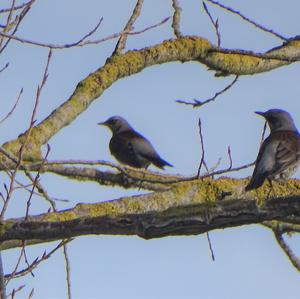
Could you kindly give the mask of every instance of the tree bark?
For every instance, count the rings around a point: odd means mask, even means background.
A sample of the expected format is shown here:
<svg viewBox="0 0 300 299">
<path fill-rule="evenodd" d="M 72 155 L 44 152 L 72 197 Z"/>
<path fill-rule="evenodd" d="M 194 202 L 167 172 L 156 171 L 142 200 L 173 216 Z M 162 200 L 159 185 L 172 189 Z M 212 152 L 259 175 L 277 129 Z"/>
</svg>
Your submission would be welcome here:
<svg viewBox="0 0 300 299">
<path fill-rule="evenodd" d="M 63 239 L 78 236 L 92 234 L 115 235 L 136 235 L 146 239 L 178 235 L 192 235 L 201 234 L 213 230 L 250 224 L 261 223 L 265 221 L 279 221 L 290 223 L 290 229 L 294 224 L 298 229 L 300 222 L 300 197 L 299 190 L 300 180 L 290 180 L 284 187 L 281 185 L 275 186 L 273 191 L 276 196 L 272 198 L 266 199 L 266 194 L 270 193 L 269 186 L 264 186 L 259 189 L 247 193 L 240 191 L 247 181 L 223 178 L 218 180 L 197 180 L 190 182 L 184 182 L 174 185 L 170 190 L 132 197 L 126 197 L 111 201 L 92 204 L 78 204 L 73 208 L 64 211 L 31 216 L 26 220 L 22 218 L 3 221 L 1 227 L 0 241 L 4 247 L 7 240 L 23 240 L 30 241 L 38 239 L 42 242 L 49 240 Z M 285 191 L 289 190 L 289 196 Z"/>
</svg>

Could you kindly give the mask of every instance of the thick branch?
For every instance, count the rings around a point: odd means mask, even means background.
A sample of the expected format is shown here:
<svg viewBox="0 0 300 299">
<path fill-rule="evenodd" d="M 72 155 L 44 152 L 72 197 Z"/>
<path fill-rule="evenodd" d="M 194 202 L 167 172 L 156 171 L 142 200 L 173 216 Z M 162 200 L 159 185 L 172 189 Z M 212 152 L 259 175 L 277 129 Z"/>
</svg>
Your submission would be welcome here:
<svg viewBox="0 0 300 299">
<path fill-rule="evenodd" d="M 278 244 L 287 256 L 294 267 L 300 272 L 300 261 L 299 259 L 292 250 L 283 238 L 282 234 L 281 232 L 277 230 L 278 231 L 274 231 L 274 234 Z"/>
<path fill-rule="evenodd" d="M 115 55 L 107 60 L 106 64 L 80 82 L 71 96 L 68 100 L 55 110 L 43 121 L 33 129 L 27 148 L 28 152 L 27 159 L 40 159 L 40 147 L 44 144 L 54 135 L 64 127 L 68 125 L 75 120 L 77 116 L 87 109 L 92 102 L 100 96 L 109 87 L 115 82 L 120 79 L 140 72 L 144 69 L 151 66 L 169 62 L 179 61 L 184 62 L 193 61 L 197 61 L 205 65 L 223 75 L 229 74 L 244 75 L 266 72 L 292 62 L 299 59 L 300 55 L 300 41 L 296 39 L 290 41 L 277 48 L 268 51 L 265 55 L 242 51 L 233 51 L 225 49 L 221 49 L 214 46 L 208 41 L 200 37 L 184 37 L 174 40 L 169 40 L 155 46 L 139 50 L 131 51 L 121 55 Z M 17 153 L 24 138 L 24 133 L 19 138 L 4 145 L 6 149 L 13 153 Z"/>
<path fill-rule="evenodd" d="M 121 198 L 117 200 L 93 204 L 78 204 L 74 208 L 60 212 L 44 214 L 36 216 L 29 216 L 27 222 L 22 218 L 3 221 L 0 233 L 0 242 L 5 242 L 11 240 L 27 240 L 38 239 L 42 240 L 70 238 L 76 236 L 91 234 L 128 235 L 137 235 L 145 239 L 176 235 L 191 235 L 204 233 L 216 229 L 221 229 L 266 221 L 277 220 L 296 223 L 300 224 L 300 206 L 299 181 L 293 180 L 288 183 L 288 188 L 292 195 L 286 195 L 284 189 L 276 188 L 277 198 L 266 201 L 261 204 L 256 204 L 261 200 L 265 200 L 265 195 L 268 187 L 264 186 L 258 191 L 245 193 L 238 191 L 245 184 L 245 180 L 220 179 L 216 181 L 207 180 L 179 183 L 167 191 L 159 192 L 138 196 Z M 232 195 L 225 197 L 224 193 Z"/>
</svg>

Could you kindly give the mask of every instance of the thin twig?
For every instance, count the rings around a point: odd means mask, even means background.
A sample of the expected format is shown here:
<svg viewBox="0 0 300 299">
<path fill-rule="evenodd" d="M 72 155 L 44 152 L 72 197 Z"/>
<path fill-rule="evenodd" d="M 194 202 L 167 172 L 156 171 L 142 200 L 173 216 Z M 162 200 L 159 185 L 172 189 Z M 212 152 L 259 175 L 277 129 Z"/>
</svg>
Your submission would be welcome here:
<svg viewBox="0 0 300 299">
<path fill-rule="evenodd" d="M 25 248 L 25 241 L 22 241 L 22 245 L 18 259 L 11 274 L 9 276 L 5 275 L 6 282 L 5 280 L 6 285 L 8 285 L 9 281 L 10 283 L 10 280 L 14 278 L 17 272 L 19 266 L 21 262 L 22 258 L 24 254 Z"/>
<path fill-rule="evenodd" d="M 10 35 L 10 36 L 14 36 L 17 31 L 19 27 L 19 26 L 26 15 L 29 11 L 31 7 L 31 5 L 36 1 L 34 0 L 33 0 L 27 4 L 23 9 L 19 16 L 17 16 L 15 21 L 12 25 L 14 28 L 13 32 Z M 0 54 L 4 51 L 12 39 L 11 37 L 8 37 L 8 39 L 5 44 L 0 50 Z M 1 36 L 3 34 L 1 33 L 0 33 Z M 3 39 L 2 37 L 1 44 Z M 4 38 L 4 35 L 3 36 Z"/>
<path fill-rule="evenodd" d="M 35 0 L 30 0 L 32 1 L 26 2 L 24 3 L 14 7 L 13 10 L 15 10 L 13 11 L 21 9 L 27 6 L 32 4 Z M 2 13 L 6 13 L 11 11 L 12 9 L 13 8 L 5 8 L 7 9 L 2 9 L 0 10 L 0 14 Z"/>
<path fill-rule="evenodd" d="M 27 220 L 29 216 L 29 209 L 31 204 L 32 196 L 34 195 L 34 191 L 38 183 L 40 176 L 40 172 L 43 165 L 43 163 L 42 163 L 40 168 L 39 168 L 34 180 L 30 194 L 26 205 L 26 209 L 25 220 Z M 44 161 L 46 160 L 50 152 L 50 146 L 48 145 L 46 154 L 43 160 Z M 52 205 L 53 210 L 55 208 L 55 206 L 53 207 Z"/>
<path fill-rule="evenodd" d="M 264 141 L 265 137 L 265 135 L 267 127 L 267 121 L 265 121 L 264 126 L 262 132 L 260 144 L 260 148 L 261 147 Z"/>
<path fill-rule="evenodd" d="M 199 178 L 202 166 L 204 162 L 205 152 L 203 137 L 202 131 L 201 120 L 199 117 L 198 124 L 199 132 L 201 147 L 201 157 L 197 173 L 197 177 Z"/>
<path fill-rule="evenodd" d="M 4 277 L 4 270 L 3 265 L 2 254 L 0 250 L 0 297 L 1 299 L 5 299 L 7 298 L 6 293 L 6 289 Z"/>
<path fill-rule="evenodd" d="M 182 10 L 180 6 L 178 1 L 176 0 L 172 0 L 172 4 L 174 11 L 172 23 L 172 27 L 174 31 L 175 36 L 178 38 L 179 38 L 183 35 L 182 34 L 180 30 L 180 26 L 181 12 Z"/>
<path fill-rule="evenodd" d="M 197 100 L 198 99 L 193 99 L 193 102 L 182 100 L 176 100 L 177 103 L 188 105 L 192 105 L 194 109 L 195 108 L 200 107 L 212 101 L 213 101 L 219 96 L 224 93 L 232 87 L 238 80 L 239 75 L 236 75 L 234 79 L 231 83 L 221 90 L 215 93 L 216 94 L 212 97 L 203 101 Z"/>
<path fill-rule="evenodd" d="M 79 44 L 85 41 L 85 40 L 96 32 L 100 26 L 103 20 L 103 16 L 99 21 L 98 23 L 91 31 L 86 34 L 80 39 L 76 42 L 73 44 L 76 44 L 74 45 Z"/>
<path fill-rule="evenodd" d="M 277 222 L 275 223 L 271 221 L 266 221 L 262 223 L 262 225 L 269 228 L 273 230 L 279 230 L 281 234 L 288 233 L 286 234 L 293 233 L 300 233 L 300 225 L 296 225 L 292 223 L 282 222 Z"/>
<path fill-rule="evenodd" d="M 0 32 L 0 36 L 3 36 L 19 42 L 36 46 L 41 47 L 43 47 L 51 49 L 63 49 L 75 47 L 82 47 L 88 45 L 92 45 L 99 44 L 106 41 L 114 39 L 119 37 L 125 33 L 128 35 L 138 35 L 145 32 L 153 29 L 167 22 L 170 18 L 169 16 L 158 23 L 155 24 L 145 28 L 139 31 L 131 32 L 126 32 L 122 31 L 117 33 L 115 33 L 104 38 L 95 40 L 87 40 L 80 43 L 76 42 L 62 45 L 59 44 L 45 43 L 38 42 L 27 39 L 21 38 L 14 35 L 7 34 L 2 32 Z"/>
<path fill-rule="evenodd" d="M 24 241 L 24 260 L 28 268 L 29 266 L 30 268 L 30 264 L 29 261 L 27 257 L 26 250 L 25 245 L 26 247 L 26 241 Z M 33 278 L 34 277 L 35 277 L 31 269 L 29 272 Z M 36 258 L 35 260 L 37 260 Z"/>
<path fill-rule="evenodd" d="M 34 288 L 32 288 L 31 292 L 29 294 L 28 299 L 29 299 L 33 298 L 34 292 Z"/>
<path fill-rule="evenodd" d="M 140 15 L 144 0 L 137 0 L 137 2 L 131 15 L 123 31 L 116 45 L 113 55 L 118 54 L 119 54 L 125 49 L 128 33 L 133 30 L 133 25 L 137 19 Z"/>
<path fill-rule="evenodd" d="M 1 70 L 0 68 L 0 73 L 3 72 L 7 67 L 8 69 L 9 63 L 6 63 L 4 67 L 3 66 Z"/>
<path fill-rule="evenodd" d="M 215 257 L 211 242 L 209 232 L 207 232 L 206 235 L 209 246 L 209 248 L 211 255 L 212 261 L 215 261 Z"/>
<path fill-rule="evenodd" d="M 8 16 L 6 20 L 5 29 L 6 31 L 7 29 L 10 25 L 14 10 L 15 4 L 16 1 L 14 0 L 12 0 L 12 2 L 10 10 L 8 12 Z M 2 42 L 4 40 L 1 39 L 0 44 L 0 48 L 2 44 Z"/>
<path fill-rule="evenodd" d="M 292 250 L 285 241 L 282 236 L 282 233 L 278 230 L 273 230 L 274 234 L 275 237 L 277 242 L 281 248 L 287 256 L 294 267 L 300 272 L 300 260 L 296 256 Z"/>
<path fill-rule="evenodd" d="M 139 181 L 141 180 L 141 176 L 136 177 L 130 174 L 126 171 L 126 167 L 123 167 L 119 165 L 114 164 L 110 162 L 99 161 L 69 160 L 65 161 L 51 161 L 45 162 L 45 168 L 42 170 L 49 170 L 55 173 L 55 169 L 49 168 L 53 164 L 59 164 L 57 165 L 66 164 L 72 164 L 73 161 L 75 165 L 76 164 L 103 165 L 115 168 L 121 172 L 125 176 L 132 180 Z M 232 172 L 239 171 L 245 169 L 254 165 L 254 162 L 253 162 L 240 166 L 230 168 L 232 169 L 224 168 L 226 169 L 217 170 L 212 172 L 208 171 L 199 177 L 201 179 L 214 176 Z M 198 179 L 198 175 L 194 175 L 189 177 L 179 177 L 175 179 L 166 180 L 164 175 L 161 175 L 164 180 L 143 178 L 144 182 L 152 183 L 165 184 L 170 184 L 177 183 L 183 181 L 190 181 Z M 135 169 L 135 172 L 141 173 L 142 176 L 145 172 L 145 170 L 142 171 Z M 32 168 L 35 168 L 40 164 L 34 163 Z M 30 169 L 30 165 L 26 165 L 27 169 Z M 60 175 L 64 175 L 60 170 L 59 173 Z M 157 172 L 155 175 L 158 176 Z M 47 164 L 49 165 L 47 168 Z M 1 153 L 1 146 L 0 151 Z M 84 167 L 83 170 L 84 172 Z"/>
<path fill-rule="evenodd" d="M 63 246 L 63 250 L 65 262 L 66 276 L 67 287 L 68 293 L 68 299 L 70 299 L 72 298 L 71 287 L 71 281 L 70 274 L 71 276 L 70 262 L 67 249 L 67 244 L 64 244 Z"/>
<path fill-rule="evenodd" d="M 233 161 L 232 162 L 231 150 L 230 146 L 228 146 L 228 150 L 227 151 L 229 159 L 229 165 L 228 170 L 232 169 Z"/>
<path fill-rule="evenodd" d="M 275 32 L 271 29 L 269 29 L 259 24 L 245 16 L 241 13 L 239 11 L 235 10 L 228 6 L 222 4 L 216 1 L 212 0 L 205 0 L 210 3 L 218 6 L 240 17 L 245 21 L 253 25 L 261 30 L 271 34 L 276 37 L 282 40 L 286 41 L 289 39 L 279 34 Z"/>
<path fill-rule="evenodd" d="M 18 104 L 20 99 L 23 92 L 23 87 L 20 91 L 18 96 L 12 108 L 3 119 L 0 120 L 0 125 L 12 115 L 16 108 Z"/>
<path fill-rule="evenodd" d="M 26 285 L 22 285 L 17 288 L 16 289 L 14 288 L 11 293 L 9 293 L 7 297 L 11 297 L 11 299 L 14 299 L 15 298 L 15 294 L 21 291 L 25 286 Z"/>
<path fill-rule="evenodd" d="M 68 202 L 68 200 L 53 198 L 49 197 L 49 196 L 42 186 L 39 182 L 36 182 L 36 187 L 40 194 L 40 195 L 44 197 L 46 201 L 48 201 L 52 208 L 55 208 L 55 202 L 53 201 L 57 201 Z M 18 159 L 13 155 L 9 152 L 4 149 L 5 148 L 0 147 L 0 153 L 4 154 L 4 155 L 14 163 L 17 165 L 18 163 Z M 28 168 L 25 165 L 21 164 L 20 167 L 20 169 L 24 171 L 25 175 L 29 178 L 33 185 L 35 179 L 34 178 L 30 173 Z M 37 165 L 38 169 L 40 168 L 41 163 L 40 161 Z M 5 169 L 8 170 L 8 169 L 5 164 L 2 164 Z M 11 179 L 13 174 L 8 174 L 10 177 Z M 18 185 L 20 185 L 20 183 L 16 180 L 15 180 Z"/>
<path fill-rule="evenodd" d="M 5 275 L 5 279 L 9 280 L 10 279 L 14 278 L 18 278 L 26 275 L 30 273 L 40 264 L 48 259 L 59 249 L 69 242 L 73 240 L 74 239 L 67 239 L 69 240 L 64 240 L 62 241 L 54 248 L 48 253 L 44 252 L 42 256 L 40 258 L 36 258 L 30 265 L 25 268 L 19 271 L 16 271 L 10 274 Z"/>
<path fill-rule="evenodd" d="M 15 0 L 12 0 L 11 8 L 10 8 L 7 19 L 6 20 L 6 24 L 4 26 L 4 30 L 2 31 L 6 32 L 8 31 L 8 27 L 10 27 L 10 23 L 13 13 L 15 4 Z M 4 41 L 4 37 L 1 37 L 0 42 L 0 54 L 2 51 L 2 49 L 1 49 L 3 41 Z"/>
<path fill-rule="evenodd" d="M 217 38 L 217 46 L 220 47 L 221 43 L 221 36 L 219 30 L 219 23 L 217 18 L 215 22 L 207 7 L 204 1 L 202 3 L 205 11 L 214 27 Z"/>
<path fill-rule="evenodd" d="M 0 219 L 3 219 L 5 213 L 12 194 L 13 193 L 16 176 L 19 169 L 21 168 L 22 162 L 23 153 L 25 149 L 27 142 L 30 137 L 31 132 L 35 122 L 35 116 L 37 112 L 37 108 L 39 103 L 41 91 L 45 84 L 48 76 L 48 70 L 52 54 L 52 50 L 50 48 L 48 55 L 47 61 L 43 76 L 41 85 L 37 88 L 36 98 L 31 117 L 29 128 L 26 133 L 24 140 L 20 148 L 16 165 L 13 174 L 11 178 L 9 190 L 7 194 L 7 197 L 3 205 L 0 216 Z"/>
</svg>

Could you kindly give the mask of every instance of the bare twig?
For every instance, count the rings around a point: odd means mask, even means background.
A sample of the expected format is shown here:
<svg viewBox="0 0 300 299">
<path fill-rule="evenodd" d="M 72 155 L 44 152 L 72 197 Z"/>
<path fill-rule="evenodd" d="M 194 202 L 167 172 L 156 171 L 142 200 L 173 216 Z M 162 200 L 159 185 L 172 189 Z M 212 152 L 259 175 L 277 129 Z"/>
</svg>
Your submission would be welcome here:
<svg viewBox="0 0 300 299">
<path fill-rule="evenodd" d="M 51 60 L 52 54 L 52 49 L 50 49 L 48 53 L 48 55 L 46 65 L 42 79 L 41 84 L 38 86 L 36 94 L 36 98 L 35 103 L 32 114 L 30 126 L 33 126 L 36 121 L 35 118 L 37 112 L 37 108 L 39 104 L 41 92 L 43 88 L 46 83 L 48 77 L 48 73 L 49 65 Z"/>
<path fill-rule="evenodd" d="M 70 262 L 67 250 L 67 246 L 66 242 L 63 246 L 63 250 L 65 262 L 66 274 L 66 278 L 68 294 L 68 299 L 70 299 L 72 298 L 71 289 L 71 279 L 70 277 L 71 273 L 70 266 Z"/>
<path fill-rule="evenodd" d="M 180 24 L 181 12 L 182 10 L 179 4 L 178 0 L 172 0 L 172 5 L 174 9 L 173 19 L 172 23 L 172 27 L 174 31 L 175 36 L 178 38 L 179 38 L 183 35 L 182 34 L 180 30 Z"/>
<path fill-rule="evenodd" d="M 96 32 L 100 26 L 103 20 L 103 16 L 99 21 L 97 25 L 90 31 L 86 34 L 80 39 L 76 42 L 73 44 L 76 45 L 83 43 L 85 40 Z M 67 47 L 69 47 L 68 45 Z"/>
<path fill-rule="evenodd" d="M 6 293 L 6 288 L 4 278 L 4 270 L 3 265 L 2 254 L 0 250 L 0 297 L 1 299 L 5 299 L 7 298 Z"/>
<path fill-rule="evenodd" d="M 9 276 L 5 275 L 6 282 L 5 280 L 5 282 L 7 286 L 10 281 L 10 280 L 14 278 L 17 272 L 19 266 L 21 262 L 23 255 L 24 257 L 25 247 L 25 241 L 22 241 L 22 248 L 21 248 L 19 256 L 13 271 L 12 272 Z"/>
<path fill-rule="evenodd" d="M 15 181 L 18 170 L 21 168 L 23 152 L 24 152 L 25 148 L 35 122 L 35 117 L 37 110 L 37 109 L 39 102 L 41 91 L 45 84 L 48 76 L 48 69 L 52 54 L 52 50 L 50 48 L 48 55 L 47 61 L 43 76 L 41 85 L 37 88 L 36 98 L 33 110 L 31 117 L 29 128 L 26 133 L 24 141 L 21 146 L 19 152 L 17 161 L 13 174 L 11 178 L 9 190 L 7 194 L 7 197 L 3 205 L 2 210 L 0 215 L 0 219 L 3 219 L 5 213 L 8 206 L 9 201 L 13 192 L 14 188 Z"/>
<path fill-rule="evenodd" d="M 20 99 L 23 92 L 23 87 L 20 91 L 18 96 L 12 108 L 7 114 L 5 117 L 0 120 L 0 125 L 12 115 L 16 108 L 18 104 Z"/>
<path fill-rule="evenodd" d="M 128 33 L 133 30 L 133 25 L 134 23 L 140 15 L 144 0 L 137 0 L 137 2 L 131 16 L 128 21 L 118 41 L 114 50 L 113 55 L 118 54 L 119 54 L 125 49 Z"/>
<path fill-rule="evenodd" d="M 262 225 L 271 229 L 272 231 L 277 230 L 282 234 L 288 233 L 286 234 L 293 233 L 300 233 L 300 225 L 284 222 L 275 222 L 277 223 L 267 221 L 262 224 Z"/>
<path fill-rule="evenodd" d="M 19 27 L 19 26 L 23 19 L 29 11 L 31 7 L 31 6 L 35 1 L 36 0 L 32 0 L 25 6 L 19 16 L 18 15 L 13 23 L 14 24 L 9 24 L 9 26 L 14 28 L 13 32 L 9 35 L 12 36 L 10 37 L 8 37 L 8 39 L 4 45 L 0 50 L 0 54 L 4 51 L 10 42 L 12 38 L 11 37 L 15 35 Z M 1 33 L 0 34 L 2 36 L 1 43 L 2 45 L 2 42 L 5 36 Z"/>
<path fill-rule="evenodd" d="M 100 162 L 104 164 L 103 165 L 112 167 L 117 169 L 125 176 L 134 181 L 141 181 L 141 175 L 145 174 L 145 170 L 141 171 L 135 169 L 135 172 L 140 173 L 140 175 L 136 177 L 136 176 L 130 174 L 126 171 L 126 167 L 119 166 L 109 162 L 101 161 L 88 161 L 74 160 L 75 164 L 79 164 L 83 162 L 88 164 L 95 165 Z M 155 173 L 156 178 L 162 176 L 162 179 L 158 179 L 143 178 L 143 182 L 162 184 L 170 184 L 177 183 L 181 181 L 191 181 L 199 178 L 197 175 L 186 177 L 178 177 L 170 179 L 166 179 L 165 175 Z M 239 171 L 245 169 L 254 165 L 254 162 L 236 167 L 222 169 L 211 172 L 212 171 L 208 171 L 199 177 L 201 179 L 214 176 L 232 172 Z M 45 167 L 42 171 L 48 171 L 62 175 L 64 175 L 64 169 L 60 168 L 56 170 L 55 164 L 67 164 L 73 161 L 54 161 L 54 165 L 51 167 L 52 161 L 47 161 L 49 162 L 45 162 Z M 74 175 L 76 177 L 81 176 L 80 173 L 84 174 L 88 168 L 78 168 L 75 175 L 75 172 Z M 66 176 L 71 177 L 69 167 L 66 167 L 65 172 L 66 170 Z M 38 166 L 38 164 L 34 162 L 34 168 Z M 31 169 L 30 165 L 26 165 L 27 169 Z M 153 173 L 149 171 L 149 174 L 153 174 Z M 74 172 L 73 168 L 71 172 Z"/>
<path fill-rule="evenodd" d="M 215 257 L 211 242 L 209 232 L 207 232 L 206 235 L 209 246 L 209 248 L 211 255 L 212 261 L 215 261 Z"/>
<path fill-rule="evenodd" d="M 13 10 L 15 10 L 13 11 L 21 9 L 27 6 L 32 4 L 35 0 L 31 0 L 31 1 L 26 2 L 17 6 L 14 6 Z M 2 9 L 0 10 L 0 14 L 2 13 L 6 13 L 12 11 L 12 10 L 11 6 L 10 8 Z"/>
<path fill-rule="evenodd" d="M 26 247 L 26 243 L 24 240 L 24 259 L 27 266 L 30 267 L 30 265 L 29 261 L 27 257 L 26 250 L 25 245 Z M 31 269 L 29 272 L 33 278 L 34 277 L 35 277 Z"/>
<path fill-rule="evenodd" d="M 227 151 L 229 159 L 229 165 L 228 170 L 232 169 L 233 162 L 232 159 L 230 146 L 228 146 L 228 150 Z"/>
<path fill-rule="evenodd" d="M 7 67 L 8 69 L 9 64 L 10 63 L 6 63 L 5 66 L 0 69 L 0 73 L 3 72 Z"/>
<path fill-rule="evenodd" d="M 220 47 L 221 43 L 221 36 L 219 30 L 219 24 L 218 19 L 214 20 L 207 7 L 207 6 L 204 1 L 202 3 L 205 11 L 214 27 L 217 38 L 217 46 Z"/>
<path fill-rule="evenodd" d="M 33 297 L 34 293 L 34 289 L 33 287 L 30 293 L 29 292 L 28 299 L 34 298 Z"/>
<path fill-rule="evenodd" d="M 48 253 L 44 252 L 42 256 L 39 258 L 37 258 L 25 268 L 19 271 L 11 272 L 13 273 L 5 275 L 5 279 L 9 280 L 13 278 L 18 278 L 26 275 L 32 272 L 39 264 L 48 259 L 59 249 L 69 242 L 73 240 L 74 239 L 67 239 L 69 240 L 64 240 L 62 241 L 54 248 Z"/>
<path fill-rule="evenodd" d="M 241 13 L 239 11 L 235 10 L 228 6 L 222 4 L 216 1 L 212 0 L 204 0 L 210 3 L 218 6 L 240 17 L 245 21 L 253 25 L 261 30 L 271 34 L 276 37 L 287 42 L 288 38 L 285 37 L 275 32 L 271 29 L 269 29 L 259 24 L 245 16 Z"/>
<path fill-rule="evenodd" d="M 8 15 L 7 17 L 4 31 L 7 30 L 7 29 L 10 25 L 14 10 L 15 4 L 16 1 L 14 0 L 12 0 L 12 2 L 10 10 L 8 11 Z M 2 38 L 0 42 L 0 47 L 2 46 L 3 38 Z"/>
<path fill-rule="evenodd" d="M 25 286 L 26 285 L 22 285 L 17 288 L 16 289 L 14 288 L 11 293 L 8 294 L 8 297 L 12 297 L 10 298 L 13 299 L 15 298 L 15 294 L 21 291 Z"/>
<path fill-rule="evenodd" d="M 285 241 L 282 236 L 282 233 L 278 230 L 273 230 L 274 234 L 275 237 L 278 244 L 287 256 L 294 267 L 300 272 L 300 261 L 293 252 L 292 250 Z"/>
<path fill-rule="evenodd" d="M 40 168 L 39 168 L 34 180 L 28 201 L 27 202 L 26 209 L 25 220 L 27 220 L 29 215 L 29 209 L 31 204 L 32 196 L 34 195 L 34 191 L 38 183 L 40 176 L 40 171 L 43 165 L 43 163 L 42 163 Z M 42 160 L 44 161 L 46 160 L 50 152 L 50 146 L 48 145 L 46 154 L 44 159 Z M 54 204 L 54 208 L 52 204 L 53 211 L 55 209 L 55 205 Z"/>
<path fill-rule="evenodd" d="M 197 100 L 198 99 L 193 99 L 193 102 L 182 100 L 177 100 L 176 102 L 181 104 L 192 105 L 194 109 L 195 108 L 200 107 L 212 101 L 213 101 L 219 96 L 231 88 L 238 80 L 238 76 L 239 78 L 238 74 L 231 83 L 221 90 L 215 93 L 216 94 L 212 97 L 203 101 Z"/>
<path fill-rule="evenodd" d="M 36 183 L 36 187 L 39 192 L 39 193 L 34 192 L 34 195 L 39 195 L 37 196 L 43 197 L 49 202 L 52 207 L 52 208 L 56 206 L 54 201 L 68 202 L 69 200 L 65 199 L 61 199 L 50 197 L 38 181 Z M 24 171 L 25 175 L 29 178 L 29 180 L 33 183 L 25 185 L 19 181 L 15 179 L 16 184 L 20 187 L 15 187 L 15 189 L 21 188 L 25 190 L 30 193 L 32 192 L 31 188 L 29 191 L 28 187 L 32 186 L 34 183 L 35 179 L 31 174 L 26 166 L 22 164 L 19 168 Z M 18 163 L 18 160 L 12 155 L 3 148 L 0 147 L 0 152 L 10 159 L 10 160 L 16 164 Z M 8 168 L 5 164 L 2 164 L 2 166 L 11 180 L 13 173 L 10 173 L 10 172 Z M 39 162 L 35 170 L 40 171 L 41 166 L 41 162 Z"/>
<path fill-rule="evenodd" d="M 1 32 L 0 31 L 0 36 L 6 37 L 19 42 L 36 46 L 41 47 L 43 47 L 51 49 L 63 49 L 75 47 L 80 47 L 88 45 L 92 45 L 99 44 L 103 42 L 117 38 L 124 34 L 124 31 L 120 31 L 122 32 L 115 33 L 104 38 L 95 40 L 86 40 L 79 43 L 77 41 L 73 43 L 65 44 L 62 45 L 58 44 L 47 43 L 43 43 L 22 38 L 12 35 Z M 126 32 L 127 35 L 138 35 L 145 32 L 153 29 L 167 22 L 170 18 L 169 16 L 158 23 L 155 24 L 151 26 L 145 28 L 139 31 L 131 32 Z M 99 23 L 98 23 L 96 27 L 97 27 Z M 87 33 L 85 37 L 88 35 Z"/>
<path fill-rule="evenodd" d="M 199 117 L 198 124 L 199 132 L 201 147 L 201 157 L 197 173 L 197 178 L 201 177 L 200 176 L 200 174 L 202 166 L 205 162 L 204 160 L 205 156 L 205 151 L 203 138 L 201 122 L 201 120 Z"/>
<path fill-rule="evenodd" d="M 262 132 L 260 144 L 260 148 L 263 143 L 265 138 L 265 135 L 267 127 L 267 121 L 265 121 L 264 126 Z"/>
</svg>

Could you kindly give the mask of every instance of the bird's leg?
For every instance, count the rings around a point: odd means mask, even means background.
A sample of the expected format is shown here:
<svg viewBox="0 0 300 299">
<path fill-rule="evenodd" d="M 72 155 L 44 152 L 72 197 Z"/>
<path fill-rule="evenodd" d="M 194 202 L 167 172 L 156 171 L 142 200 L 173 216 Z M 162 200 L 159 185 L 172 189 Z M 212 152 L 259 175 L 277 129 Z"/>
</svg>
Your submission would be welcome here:
<svg viewBox="0 0 300 299">
<path fill-rule="evenodd" d="M 266 199 L 269 200 L 271 197 L 271 193 L 273 193 L 274 198 L 276 195 L 275 191 L 273 187 L 273 183 L 271 179 L 269 178 L 267 178 L 268 183 L 270 188 L 269 189 Z"/>
<path fill-rule="evenodd" d="M 147 165 L 144 169 L 142 178 L 139 185 L 138 190 L 139 192 L 141 188 L 142 187 L 143 181 L 145 177 L 146 173 L 145 171 L 146 171 L 148 167 Z"/>
</svg>

